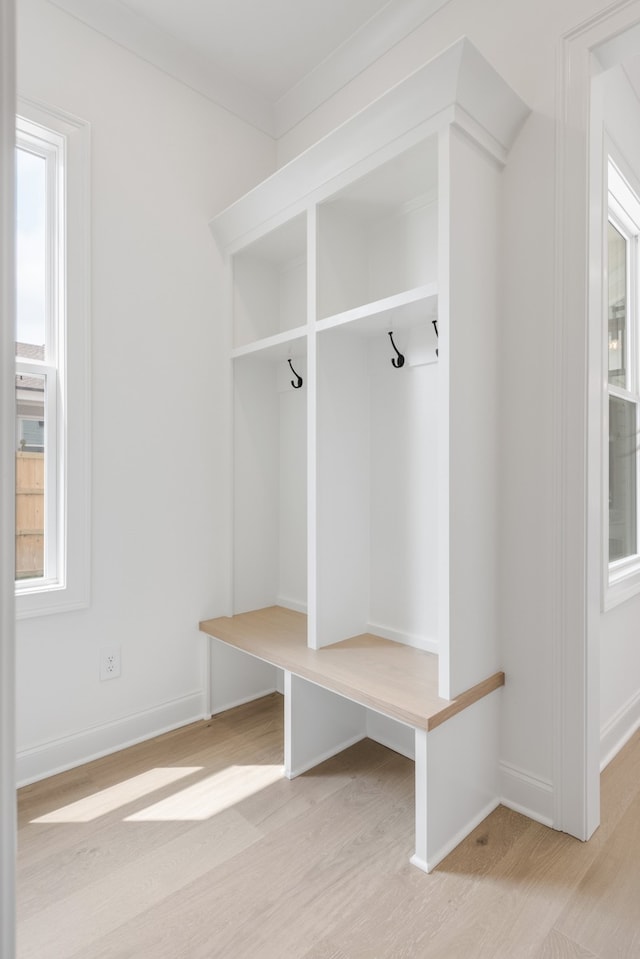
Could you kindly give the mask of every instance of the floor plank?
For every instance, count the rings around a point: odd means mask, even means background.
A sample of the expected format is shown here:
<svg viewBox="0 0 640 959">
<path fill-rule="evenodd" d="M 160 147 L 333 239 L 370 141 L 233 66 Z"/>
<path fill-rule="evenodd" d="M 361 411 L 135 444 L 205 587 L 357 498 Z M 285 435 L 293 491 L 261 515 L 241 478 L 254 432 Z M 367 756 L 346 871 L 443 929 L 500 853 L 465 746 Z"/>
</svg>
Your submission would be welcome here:
<svg viewBox="0 0 640 959">
<path fill-rule="evenodd" d="M 552 929 L 543 941 L 539 949 L 535 954 L 533 959 L 600 959 L 602 958 L 584 948 L 565 936 L 556 929 Z"/>
<path fill-rule="evenodd" d="M 276 694 L 202 723 L 197 723 L 19 791 L 18 959 L 219 959 L 529 959 L 636 959 L 640 952 L 640 869 L 640 732 L 602 776 L 602 824 L 590 843 L 581 843 L 500 806 L 429 876 L 408 865 L 413 843 L 413 765 L 408 760 L 367 739 L 292 782 L 282 778 L 282 698 Z"/>
<path fill-rule="evenodd" d="M 638 861 L 629 855 L 630 850 L 640 850 L 640 795 L 631 803 L 605 848 L 580 881 L 556 924 L 557 929 L 566 936 L 597 955 L 612 959 L 619 956 L 640 956 L 640 867 Z"/>
</svg>

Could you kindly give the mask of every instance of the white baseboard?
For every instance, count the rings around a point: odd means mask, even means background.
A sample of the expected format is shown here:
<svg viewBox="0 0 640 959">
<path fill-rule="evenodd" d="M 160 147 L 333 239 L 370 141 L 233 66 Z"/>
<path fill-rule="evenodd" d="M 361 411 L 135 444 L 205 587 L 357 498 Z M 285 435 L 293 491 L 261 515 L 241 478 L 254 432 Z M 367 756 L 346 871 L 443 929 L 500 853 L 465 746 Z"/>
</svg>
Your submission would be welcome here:
<svg viewBox="0 0 640 959">
<path fill-rule="evenodd" d="M 637 693 L 609 720 L 601 730 L 600 747 L 600 767 L 602 771 L 640 727 L 640 693 Z"/>
<path fill-rule="evenodd" d="M 402 755 L 415 762 L 415 730 L 409 726 L 371 710 L 367 710 L 366 731 L 368 738 Z"/>
<path fill-rule="evenodd" d="M 423 871 L 429 873 L 451 852 L 485 819 L 500 805 L 500 799 L 498 798 L 492 801 L 466 824 L 455 836 L 446 843 L 426 861 L 416 854 L 410 858 L 410 862 Z"/>
<path fill-rule="evenodd" d="M 265 697 L 275 692 L 281 692 L 276 686 L 272 686 L 261 691 L 253 692 L 249 695 L 236 700 L 221 704 L 212 709 L 211 715 L 216 715 L 237 707 L 241 706 Z"/>
<path fill-rule="evenodd" d="M 437 640 L 432 640 L 423 636 L 397 630 L 378 623 L 370 622 L 366 624 L 365 631 L 384 638 L 406 645 L 429 652 L 438 653 L 439 646 Z"/>
<path fill-rule="evenodd" d="M 554 824 L 554 794 L 552 782 L 537 777 L 502 760 L 499 764 L 500 781 L 503 805 L 536 821 L 552 828 Z"/>
<path fill-rule="evenodd" d="M 285 597 L 280 595 L 276 597 L 275 605 L 302 613 L 307 614 L 308 610 L 307 603 L 290 597 Z"/>
<path fill-rule="evenodd" d="M 327 760 L 332 758 L 347 749 L 366 738 L 366 733 L 358 734 L 322 753 L 303 765 L 287 771 L 285 767 L 285 776 L 291 780 L 314 768 Z"/>
<path fill-rule="evenodd" d="M 203 692 L 199 691 L 147 710 L 58 739 L 49 741 L 18 751 L 16 759 L 16 778 L 19 787 L 48 777 L 94 760 L 193 722 L 208 718 L 205 714 Z"/>
</svg>

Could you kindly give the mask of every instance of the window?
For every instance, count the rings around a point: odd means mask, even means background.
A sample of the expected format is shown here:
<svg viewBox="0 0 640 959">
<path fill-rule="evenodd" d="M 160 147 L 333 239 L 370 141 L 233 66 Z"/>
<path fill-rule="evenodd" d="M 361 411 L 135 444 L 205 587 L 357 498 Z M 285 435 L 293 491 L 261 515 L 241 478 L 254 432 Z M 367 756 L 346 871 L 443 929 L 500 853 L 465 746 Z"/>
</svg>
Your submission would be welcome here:
<svg viewBox="0 0 640 959">
<path fill-rule="evenodd" d="M 640 326 L 638 288 L 640 277 L 639 246 L 640 224 L 640 200 L 616 164 L 610 158 L 608 166 L 608 216 L 606 242 L 607 281 L 605 286 L 606 310 L 607 401 L 605 414 L 608 449 L 607 504 L 605 519 L 608 547 L 608 570 L 605 605 L 611 605 L 640 589 L 639 519 L 640 389 Z"/>
<path fill-rule="evenodd" d="M 17 292 L 15 397 L 16 401 L 16 602 L 18 616 L 37 615 L 86 605 L 88 601 L 88 342 L 88 127 L 84 122 L 33 103 L 20 101 L 16 127 L 16 234 Z"/>
<path fill-rule="evenodd" d="M 64 169 L 65 139 L 57 133 L 18 117 L 16 145 L 16 261 L 17 265 L 16 380 L 16 579 L 18 586 L 58 585 L 63 576 L 64 536 L 65 527 L 64 504 L 58 497 L 58 489 L 64 488 L 64 423 L 60 413 L 64 388 L 63 350 L 65 321 L 65 210 Z"/>
</svg>

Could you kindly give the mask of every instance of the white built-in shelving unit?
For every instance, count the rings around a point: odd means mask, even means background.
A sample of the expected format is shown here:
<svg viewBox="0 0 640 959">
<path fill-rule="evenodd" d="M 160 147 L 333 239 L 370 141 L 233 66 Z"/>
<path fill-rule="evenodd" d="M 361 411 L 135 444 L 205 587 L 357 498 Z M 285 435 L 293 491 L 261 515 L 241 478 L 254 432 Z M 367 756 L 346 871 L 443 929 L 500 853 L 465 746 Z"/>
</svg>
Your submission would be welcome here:
<svg viewBox="0 0 640 959">
<path fill-rule="evenodd" d="M 367 734 L 412 756 L 416 764 L 416 848 L 412 861 L 428 871 L 498 802 L 498 720 L 501 674 L 495 612 L 497 493 L 496 385 L 498 337 L 499 212 L 501 168 L 528 110 L 468 41 L 461 40 L 213 219 L 212 229 L 229 262 L 233 382 L 233 586 L 225 616 L 200 624 L 211 637 L 214 712 L 281 686 L 285 694 L 285 773 L 294 776 Z"/>
</svg>

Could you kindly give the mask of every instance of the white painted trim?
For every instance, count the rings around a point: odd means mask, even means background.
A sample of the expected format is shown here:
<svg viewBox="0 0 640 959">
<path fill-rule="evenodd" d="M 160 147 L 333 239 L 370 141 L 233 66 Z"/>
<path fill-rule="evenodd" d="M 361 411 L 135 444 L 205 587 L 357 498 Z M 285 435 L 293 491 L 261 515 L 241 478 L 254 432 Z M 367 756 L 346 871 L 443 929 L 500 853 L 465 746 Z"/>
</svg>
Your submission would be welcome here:
<svg viewBox="0 0 640 959">
<path fill-rule="evenodd" d="M 433 640 L 421 635 L 401 631 L 376 623 L 369 622 L 365 626 L 365 631 L 401 644 L 432 653 L 437 654 L 439 649 L 439 645 L 437 640 Z"/>
<path fill-rule="evenodd" d="M 437 302 L 438 290 L 437 283 L 433 282 L 422 286 L 385 297 L 318 320 L 315 326 L 317 332 L 321 332 L 341 326 L 355 324 L 360 320 L 364 320 L 370 326 L 372 318 L 382 316 L 388 313 L 393 313 L 395 318 L 405 309 L 417 308 L 422 316 L 427 310 L 437 316 Z"/>
<path fill-rule="evenodd" d="M 592 208 L 593 234 L 592 262 L 604 261 L 607 225 L 610 219 L 629 244 L 637 250 L 640 221 L 639 185 L 622 152 L 609 135 L 606 126 L 606 116 L 603 116 L 602 183 L 602 202 L 596 211 Z M 614 396 L 636 405 L 636 414 L 640 388 L 638 365 L 638 278 L 637 256 L 630 255 L 627 297 L 628 303 L 628 367 L 631 372 L 630 381 L 625 388 L 611 387 L 608 382 L 606 271 L 591 278 L 595 301 L 601 301 L 601 325 L 600 340 L 603 389 L 601 414 L 601 450 L 608 450 L 609 438 L 609 400 Z M 602 455 L 601 489 L 602 527 L 602 572 L 603 610 L 607 611 L 624 602 L 640 592 L 640 555 L 629 556 L 614 562 L 609 562 L 609 456 Z M 636 504 L 640 493 L 640 474 L 636 480 Z M 597 339 L 593 329 L 593 341 Z M 637 532 L 640 527 L 636 519 Z"/>
<path fill-rule="evenodd" d="M 386 53 L 451 0 L 394 0 L 387 4 L 279 98 L 273 101 L 255 88 L 228 74 L 210 58 L 117 0 L 51 0 L 58 8 L 127 49 L 134 54 L 212 101 L 241 119 L 274 138 L 282 136 Z"/>
<path fill-rule="evenodd" d="M 500 799 L 495 799 L 490 801 L 485 808 L 474 817 L 435 853 L 426 860 L 416 854 L 412 855 L 410 859 L 410 863 L 425 872 L 429 873 L 450 853 L 485 819 L 500 805 Z"/>
<path fill-rule="evenodd" d="M 291 344 L 303 339 L 307 333 L 307 325 L 303 325 L 295 328 L 260 339 L 238 347 L 234 347 L 230 352 L 232 359 L 236 359 L 256 353 L 260 353 L 275 352 L 276 355 L 286 355 L 287 349 Z"/>
<path fill-rule="evenodd" d="M 600 743 L 600 770 L 602 771 L 640 728 L 640 692 L 638 692 L 617 711 L 602 728 Z"/>
<path fill-rule="evenodd" d="M 13 373 L 15 360 L 14 331 L 14 225 L 15 51 L 15 0 L 0 0 L 0 956 L 9 959 L 15 955 L 15 865 L 16 841 L 15 754 L 15 635 L 14 610 L 15 530 L 14 526 L 15 504 L 15 460 L 14 449 L 15 427 L 15 394 Z"/>
<path fill-rule="evenodd" d="M 215 707 L 210 707 L 212 716 L 218 715 L 227 711 L 260 699 L 279 691 L 276 686 L 274 686 L 252 694 Z"/>
<path fill-rule="evenodd" d="M 289 219 L 311 202 L 318 202 L 380 163 L 455 122 L 501 163 L 530 111 L 468 39 L 462 38 L 412 73 L 216 216 L 210 225 L 219 244 L 233 253 L 285 219 Z"/>
<path fill-rule="evenodd" d="M 307 537 L 307 641 L 310 648 L 319 649 L 318 622 L 318 341 L 316 335 L 310 335 L 307 341 L 307 417 L 306 426 L 307 440 L 306 451 L 307 473 L 307 517 L 306 521 Z M 314 330 L 317 324 L 318 286 L 317 268 L 318 260 L 318 209 L 313 205 L 307 211 L 307 320 L 310 330 Z"/>
<path fill-rule="evenodd" d="M 339 754 L 367 737 L 366 734 L 358 734 L 335 746 L 334 746 L 315 757 L 314 759 L 300 766 L 285 772 L 285 776 L 290 780 L 297 777 Z"/>
<path fill-rule="evenodd" d="M 22 786 L 83 764 L 194 722 L 208 718 L 204 707 L 202 690 L 188 695 L 130 715 L 111 722 L 92 727 L 70 736 L 37 744 L 17 752 L 17 771 L 18 785 Z"/>
<path fill-rule="evenodd" d="M 276 137 L 282 136 L 386 53 L 449 2 L 449 0 L 397 0 L 388 4 L 361 27 L 297 83 L 284 93 L 274 104 L 274 132 Z"/>
<path fill-rule="evenodd" d="M 604 577 L 607 581 L 604 590 L 603 611 L 608 611 L 636 596 L 640 591 L 640 568 L 634 565 L 630 572 L 623 576 L 619 580 L 609 579 L 607 576 L 606 562 L 604 565 Z"/>
<path fill-rule="evenodd" d="M 554 406 L 556 410 L 554 444 L 555 486 L 553 526 L 558 532 L 552 559 L 557 584 L 554 631 L 559 641 L 554 643 L 554 780 L 557 784 L 554 820 L 560 828 L 581 839 L 587 839 L 599 823 L 599 789 L 594 779 L 593 746 L 589 716 L 598 710 L 594 702 L 593 676 L 588 670 L 589 659 L 587 615 L 587 451 L 586 446 L 587 396 L 587 263 L 588 231 L 587 210 L 588 112 L 590 79 L 587 28 L 581 27 L 560 39 L 558 56 L 556 126 L 556 273 L 554 365 Z"/>
<path fill-rule="evenodd" d="M 591 99 L 591 71 L 608 56 L 611 64 L 619 59 L 625 32 L 640 22 L 640 0 L 620 0 L 561 37 L 558 56 L 556 124 L 556 269 L 554 401 L 557 409 L 555 442 L 556 500 L 553 520 L 558 533 L 553 559 L 557 583 L 554 654 L 554 738 L 555 826 L 581 839 L 588 839 L 599 823 L 600 733 L 599 724 L 599 637 L 601 606 L 601 458 L 599 451 L 602 379 L 599 352 L 592 347 L 601 340 L 601 305 L 589 281 L 590 199 L 595 183 L 589 181 L 590 162 L 588 132 L 596 136 Z"/>
<path fill-rule="evenodd" d="M 554 827 L 554 793 L 553 784 L 549 781 L 535 776 L 507 762 L 501 761 L 499 766 L 501 797 L 501 803 L 505 806 L 534 820 L 548 827 Z"/>
<path fill-rule="evenodd" d="M 60 496 L 65 498 L 60 513 L 65 517 L 65 529 L 60 531 L 60 569 L 57 583 L 16 589 L 16 613 L 18 619 L 80 609 L 88 606 L 90 601 L 91 471 L 91 395 L 90 366 L 91 344 L 90 144 L 91 130 L 89 123 L 71 114 L 36 100 L 20 98 L 17 105 L 18 113 L 27 120 L 51 130 L 65 138 L 66 220 L 66 323 L 60 331 L 59 364 L 66 421 L 60 455 L 63 461 L 60 478 L 66 478 Z"/>
<path fill-rule="evenodd" d="M 276 605 L 305 614 L 307 613 L 308 604 L 305 602 L 296 600 L 291 598 L 280 595 L 276 597 Z"/>
</svg>

